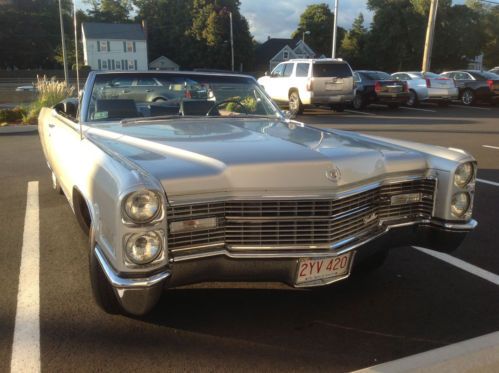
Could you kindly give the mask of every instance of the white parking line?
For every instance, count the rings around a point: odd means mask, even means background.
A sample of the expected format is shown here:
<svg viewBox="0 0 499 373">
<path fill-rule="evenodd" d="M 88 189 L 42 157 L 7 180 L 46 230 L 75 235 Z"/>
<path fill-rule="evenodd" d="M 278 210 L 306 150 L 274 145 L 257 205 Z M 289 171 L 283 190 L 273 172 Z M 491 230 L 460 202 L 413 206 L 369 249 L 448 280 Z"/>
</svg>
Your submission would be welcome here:
<svg viewBox="0 0 499 373">
<path fill-rule="evenodd" d="M 454 257 L 450 255 L 435 251 L 419 247 L 413 246 L 413 248 L 419 251 L 448 263 L 454 266 L 472 274 L 493 283 L 494 284 L 499 286 L 499 276 L 491 272 L 485 270 Z"/>
<path fill-rule="evenodd" d="M 40 372 L 40 336 L 39 313 L 39 214 L 38 181 L 32 181 L 28 183 L 26 212 L 25 217 L 23 239 L 16 314 L 11 363 L 11 372 Z"/>
<path fill-rule="evenodd" d="M 499 332 L 495 332 L 489 334 L 425 352 L 403 358 L 356 371 L 352 373 L 371 373 L 380 372 L 387 373 L 410 372 L 417 373 L 466 372 L 496 372 L 499 362 Z"/>
<path fill-rule="evenodd" d="M 475 179 L 479 182 L 495 186 L 499 187 L 499 183 L 486 180 L 476 178 L 478 179 Z"/>
<path fill-rule="evenodd" d="M 401 106 L 400 109 L 411 110 L 417 111 L 430 112 L 434 113 L 436 112 L 435 110 L 423 109 L 417 108 L 405 107 Z"/>
<path fill-rule="evenodd" d="M 490 111 L 492 109 L 488 108 L 485 108 L 473 106 L 469 106 L 453 105 L 449 105 L 449 107 L 463 108 L 468 109 L 486 110 Z"/>
<path fill-rule="evenodd" d="M 495 146 L 487 145 L 482 145 L 482 147 L 488 148 L 492 149 L 499 150 L 499 147 Z"/>
<path fill-rule="evenodd" d="M 376 114 L 372 113 L 365 112 L 353 110 L 348 110 L 346 109 L 343 111 L 356 114 L 368 115 L 371 116 L 376 116 Z"/>
</svg>

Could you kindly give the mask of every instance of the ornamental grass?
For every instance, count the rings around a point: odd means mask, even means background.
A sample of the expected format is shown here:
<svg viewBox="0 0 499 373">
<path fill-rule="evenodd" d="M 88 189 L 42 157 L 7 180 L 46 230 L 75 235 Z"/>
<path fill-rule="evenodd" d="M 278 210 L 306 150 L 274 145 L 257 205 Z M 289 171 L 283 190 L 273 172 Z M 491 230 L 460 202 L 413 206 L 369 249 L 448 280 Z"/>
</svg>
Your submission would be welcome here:
<svg viewBox="0 0 499 373">
<path fill-rule="evenodd" d="M 27 107 L 26 113 L 23 118 L 24 123 L 31 124 L 36 124 L 40 112 L 43 107 L 51 107 L 58 103 L 66 98 L 73 96 L 75 92 L 74 86 L 69 85 L 64 82 L 57 81 L 55 77 L 50 78 L 37 76 L 37 81 L 34 85 L 36 89 L 36 100 Z"/>
</svg>

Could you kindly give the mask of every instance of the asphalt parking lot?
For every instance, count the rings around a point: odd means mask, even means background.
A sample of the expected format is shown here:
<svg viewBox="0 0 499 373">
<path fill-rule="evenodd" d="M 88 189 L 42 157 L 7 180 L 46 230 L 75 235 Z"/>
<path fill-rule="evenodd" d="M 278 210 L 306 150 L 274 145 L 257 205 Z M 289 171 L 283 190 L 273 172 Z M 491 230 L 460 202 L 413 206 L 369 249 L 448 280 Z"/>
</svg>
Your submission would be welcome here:
<svg viewBox="0 0 499 373">
<path fill-rule="evenodd" d="M 351 371 L 437 348 L 499 330 L 499 285 L 411 247 L 394 250 L 381 268 L 369 274 L 355 275 L 348 281 L 330 287 L 313 290 L 294 290 L 278 284 L 211 284 L 168 290 L 150 315 L 136 319 L 105 314 L 93 303 L 88 274 L 87 243 L 65 198 L 53 192 L 49 175 L 36 132 L 0 134 L 0 187 L 2 191 L 0 217 L 2 238 L 0 272 L 0 371 L 9 371 L 12 366 L 22 366 L 23 356 L 39 363 L 42 371 L 221 371 Z M 499 210 L 499 106 L 464 107 L 456 104 L 446 108 L 426 105 L 416 109 L 402 108 L 394 110 L 379 106 L 362 111 L 349 110 L 342 113 L 321 109 L 307 110 L 298 120 L 319 127 L 335 128 L 464 149 L 477 157 L 479 168 L 474 215 L 479 224 L 452 257 L 499 276 Z M 23 234 L 33 225 L 25 223 L 28 184 L 31 180 L 38 186 L 39 236 L 39 315 L 28 315 L 31 320 L 39 320 L 39 335 L 14 341 Z M 27 356 L 30 346 L 26 342 L 39 340 L 40 357 Z M 13 345 L 25 352 L 20 361 L 13 361 Z"/>
</svg>

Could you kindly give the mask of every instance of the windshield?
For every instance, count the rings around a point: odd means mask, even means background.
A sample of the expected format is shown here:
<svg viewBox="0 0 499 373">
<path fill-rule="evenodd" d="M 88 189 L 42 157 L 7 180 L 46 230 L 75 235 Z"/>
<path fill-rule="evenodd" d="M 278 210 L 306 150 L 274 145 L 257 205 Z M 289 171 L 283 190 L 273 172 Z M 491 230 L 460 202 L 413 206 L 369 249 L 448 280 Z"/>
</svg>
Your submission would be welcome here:
<svg viewBox="0 0 499 373">
<path fill-rule="evenodd" d="M 177 73 L 115 73 L 113 74 L 97 74 L 94 83 L 86 116 L 88 122 L 114 121 L 134 118 L 168 116 L 246 116 L 250 115 L 267 116 L 275 116 L 279 113 L 276 107 L 252 78 L 239 76 L 228 76 L 209 74 Z"/>
</svg>

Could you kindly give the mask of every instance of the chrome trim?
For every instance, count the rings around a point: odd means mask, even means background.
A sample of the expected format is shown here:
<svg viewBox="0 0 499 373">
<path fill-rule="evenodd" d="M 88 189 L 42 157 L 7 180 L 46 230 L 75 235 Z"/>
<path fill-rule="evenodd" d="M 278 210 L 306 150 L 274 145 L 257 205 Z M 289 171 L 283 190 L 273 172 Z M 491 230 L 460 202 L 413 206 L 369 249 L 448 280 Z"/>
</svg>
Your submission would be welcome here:
<svg viewBox="0 0 499 373">
<path fill-rule="evenodd" d="M 146 288 L 158 285 L 163 282 L 167 280 L 171 275 L 171 271 L 166 271 L 158 273 L 149 277 L 141 278 L 126 278 L 118 276 L 108 262 L 98 245 L 96 245 L 94 249 L 95 254 L 106 276 L 110 283 L 114 288 L 123 289 L 135 289 Z"/>
<path fill-rule="evenodd" d="M 457 231 L 469 231 L 474 229 L 478 224 L 477 220 L 472 219 L 465 223 L 463 223 L 445 222 L 432 220 L 431 225 L 444 228 L 445 229 Z"/>
<path fill-rule="evenodd" d="M 200 253 L 180 256 L 182 257 L 172 257 L 173 262 L 180 262 L 222 255 L 234 259 L 257 259 L 300 258 L 307 257 L 311 258 L 324 257 L 334 257 L 355 249 L 372 241 L 378 238 L 392 229 L 418 225 L 428 225 L 458 231 L 469 231 L 475 228 L 478 223 L 473 219 L 464 224 L 442 222 L 431 219 L 421 219 L 414 221 L 381 226 L 379 232 L 361 241 L 333 252 L 310 252 L 305 250 L 317 249 L 320 250 L 334 249 L 347 244 L 358 237 L 350 237 L 333 245 L 328 245 L 324 246 L 314 245 L 308 246 L 304 245 L 286 246 L 268 246 L 262 247 L 242 246 L 232 247 L 226 246 L 222 243 L 215 246 L 225 247 L 224 249 L 211 252 Z M 295 252 L 278 253 L 260 252 L 251 253 L 245 252 L 231 252 L 230 249 L 243 250 L 249 251 L 253 249 L 284 250 L 298 250 Z M 184 251 L 194 250 L 190 248 Z"/>
<path fill-rule="evenodd" d="M 197 200 L 192 203 L 187 203 L 184 201 L 178 203 L 173 199 L 168 199 L 169 205 L 172 207 L 191 205 L 192 206 L 200 204 L 213 203 L 229 201 L 250 201 L 255 200 L 255 198 L 267 199 L 272 198 L 284 201 L 289 200 L 304 199 L 302 200 L 315 199 L 333 199 L 337 200 L 346 198 L 359 193 L 365 192 L 384 186 L 418 180 L 433 180 L 438 181 L 435 171 L 428 174 L 423 173 L 416 175 L 406 175 L 395 177 L 387 175 L 384 179 L 360 186 L 349 189 L 339 192 L 335 192 L 327 194 L 313 194 L 280 195 L 240 196 L 222 196 L 215 198 Z"/>
</svg>

